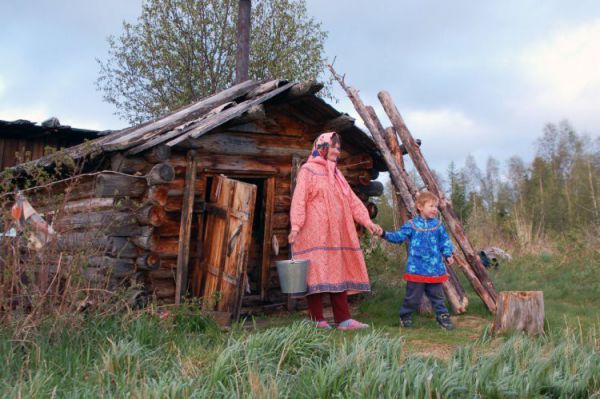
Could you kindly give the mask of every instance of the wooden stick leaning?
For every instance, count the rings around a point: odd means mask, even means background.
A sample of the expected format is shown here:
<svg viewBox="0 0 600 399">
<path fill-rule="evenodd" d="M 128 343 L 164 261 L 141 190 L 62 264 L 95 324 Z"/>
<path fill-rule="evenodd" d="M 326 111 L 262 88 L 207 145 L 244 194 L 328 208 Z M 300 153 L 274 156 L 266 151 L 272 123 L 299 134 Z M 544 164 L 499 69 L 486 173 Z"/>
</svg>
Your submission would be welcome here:
<svg viewBox="0 0 600 399">
<path fill-rule="evenodd" d="M 497 292 L 483 265 L 479 259 L 466 235 L 462 226 L 443 192 L 438 186 L 436 181 L 419 149 L 392 100 L 388 92 L 383 91 L 378 94 L 378 97 L 397 132 L 404 146 L 407 150 L 414 164 L 424 181 L 430 191 L 440 199 L 440 210 L 446 221 L 451 232 L 465 256 L 469 268 L 471 268 L 484 290 L 480 290 L 467 273 L 467 276 L 486 306 L 491 312 L 495 312 L 496 308 Z"/>
<path fill-rule="evenodd" d="M 392 155 L 400 172 L 400 177 L 404 182 L 409 191 L 411 198 L 415 198 L 418 191 L 416 185 L 406 172 L 403 165 L 402 152 L 395 133 L 384 129 L 372 106 L 367 106 L 366 110 L 383 138 L 388 150 Z M 465 294 L 464 290 L 451 267 L 446 264 L 446 270 L 451 277 L 442 284 L 448 300 L 455 314 L 460 314 L 465 312 L 468 305 L 468 299 Z M 416 214 L 416 209 L 414 203 L 412 205 L 404 203 L 404 207 L 408 215 L 408 218 L 413 218 Z M 431 311 L 431 305 L 426 306 L 427 312 Z M 430 302 L 425 300 L 425 303 Z"/>
<path fill-rule="evenodd" d="M 368 112 L 364 104 L 358 95 L 358 92 L 354 89 L 345 85 L 343 78 L 337 74 L 330 64 L 329 68 L 334 77 L 345 91 L 373 137 L 376 144 L 380 150 L 389 169 L 390 176 L 393 183 L 397 189 L 401 197 L 402 201 L 406 204 L 408 208 L 414 209 L 414 202 L 406 184 L 401 177 L 401 173 L 393 157 L 386 144 L 382 134 Z"/>
<path fill-rule="evenodd" d="M 329 68 L 334 77 L 345 91 L 359 114 L 372 135 L 377 146 L 381 152 L 388 167 L 392 182 L 398 191 L 401 199 L 409 213 L 411 217 L 415 215 L 415 204 L 406 182 L 403 178 L 399 167 L 385 141 L 383 127 L 374 113 L 371 114 L 360 98 L 356 90 L 350 87 L 346 86 L 343 80 L 335 71 L 330 64 Z M 464 300 L 463 302 L 457 292 L 458 290 L 455 289 L 447 296 L 455 312 L 460 313 L 464 312 L 465 308 Z"/>
</svg>

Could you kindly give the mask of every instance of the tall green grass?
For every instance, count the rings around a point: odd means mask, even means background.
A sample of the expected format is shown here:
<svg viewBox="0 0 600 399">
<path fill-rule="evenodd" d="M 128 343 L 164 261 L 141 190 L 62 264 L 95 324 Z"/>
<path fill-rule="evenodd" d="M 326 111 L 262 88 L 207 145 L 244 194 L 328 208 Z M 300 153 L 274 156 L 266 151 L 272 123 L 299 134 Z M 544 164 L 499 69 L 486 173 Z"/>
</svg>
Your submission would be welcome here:
<svg viewBox="0 0 600 399">
<path fill-rule="evenodd" d="M 291 325 L 252 332 L 236 329 L 229 333 L 221 333 L 208 324 L 201 329 L 144 316 L 130 317 L 99 322 L 91 319 L 85 327 L 50 338 L 39 334 L 34 341 L 20 342 L 3 338 L 0 342 L 0 396 L 5 397 L 82 397 L 185 398 L 189 397 L 324 398 L 380 397 L 387 398 L 507 398 L 563 397 L 568 398 L 600 397 L 600 335 L 592 330 L 585 336 L 577 330 L 563 330 L 560 335 L 535 338 L 515 334 L 496 347 L 485 333 L 475 342 L 457 349 L 447 361 L 413 354 L 405 350 L 405 338 L 377 330 L 354 334 L 318 331 L 308 322 L 296 322 Z"/>
<path fill-rule="evenodd" d="M 401 276 L 402 260 L 380 248 L 375 248 L 368 259 L 374 292 L 363 298 L 356 316 L 374 326 L 370 331 L 351 333 L 317 331 L 311 323 L 289 319 L 286 326 L 246 329 L 241 324 L 224 333 L 190 305 L 172 311 L 172 316 L 164 320 L 156 316 L 153 309 L 110 316 L 79 313 L 66 317 L 43 320 L 30 332 L 24 335 L 20 325 L 5 325 L 0 330 L 0 398 L 85 398 L 90 397 L 129 398 L 353 398 L 357 397 L 408 398 L 600 398 L 600 318 L 596 303 L 600 293 L 600 261 L 586 249 L 569 253 L 567 242 L 563 251 L 518 257 L 490 274 L 499 290 L 544 290 L 546 310 L 546 334 L 540 337 L 529 337 L 518 334 L 490 338 L 488 326 L 492 318 L 471 290 L 468 316 L 480 323 L 477 329 L 462 321 L 463 316 L 454 317 L 458 328 L 451 332 L 440 330 L 431 316 L 417 317 L 412 331 L 398 328 L 397 312 L 405 292 Z M 445 356 L 433 356 L 428 352 L 440 346 L 448 348 Z"/>
</svg>

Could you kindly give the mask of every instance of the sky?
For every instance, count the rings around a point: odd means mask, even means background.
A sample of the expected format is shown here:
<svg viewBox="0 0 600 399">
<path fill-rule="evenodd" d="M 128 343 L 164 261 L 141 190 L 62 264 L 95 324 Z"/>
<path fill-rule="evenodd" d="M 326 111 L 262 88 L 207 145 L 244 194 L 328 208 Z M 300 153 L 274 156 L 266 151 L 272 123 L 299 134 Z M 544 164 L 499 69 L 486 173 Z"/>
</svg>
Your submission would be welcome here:
<svg viewBox="0 0 600 399">
<path fill-rule="evenodd" d="M 473 155 L 482 168 L 490 155 L 502 162 L 515 154 L 530 162 L 535 153 L 535 140 L 542 135 L 544 125 L 568 119 L 577 132 L 597 137 L 600 130 L 600 1 L 514 0 L 494 1 L 455 0 L 371 0 L 306 0 L 308 11 L 329 33 L 324 52 L 338 72 L 346 75 L 346 83 L 358 89 L 364 102 L 376 109 L 385 127 L 390 125 L 377 98 L 377 93 L 383 89 L 390 93 L 413 136 L 423 141 L 422 150 L 431 167 L 444 173 L 452 160 L 460 167 L 468 155 Z M 134 22 L 141 12 L 141 0 L 27 0 L 0 0 L 0 50 L 0 120 L 24 119 L 39 122 L 53 116 L 72 127 L 103 130 L 124 128 L 128 124 L 115 116 L 113 106 L 104 102 L 94 83 L 99 73 L 97 58 L 106 59 L 108 49 L 107 36 L 120 34 L 123 21 Z M 351 104 L 339 87 L 333 86 L 338 101 L 334 107 L 359 119 Z"/>
</svg>

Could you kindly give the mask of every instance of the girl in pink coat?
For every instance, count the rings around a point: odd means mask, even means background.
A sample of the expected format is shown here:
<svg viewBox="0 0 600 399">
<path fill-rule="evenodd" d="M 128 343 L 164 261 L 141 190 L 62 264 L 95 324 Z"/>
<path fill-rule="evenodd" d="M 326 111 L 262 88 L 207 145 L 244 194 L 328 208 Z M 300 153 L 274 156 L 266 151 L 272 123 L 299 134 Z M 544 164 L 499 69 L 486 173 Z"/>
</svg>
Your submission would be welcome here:
<svg viewBox="0 0 600 399">
<path fill-rule="evenodd" d="M 338 133 L 330 132 L 319 136 L 315 142 L 309 159 L 299 170 L 291 206 L 291 232 L 288 238 L 289 243 L 293 245 L 293 255 L 295 259 L 305 259 L 309 261 L 307 280 L 308 289 L 305 294 L 308 305 L 310 318 L 317 322 L 318 328 L 332 328 L 323 317 L 322 293 L 329 293 L 335 321 L 339 330 L 366 329 L 368 325 L 351 319 L 346 295 L 371 291 L 365 263 L 354 222 L 364 226 L 372 234 L 381 234 L 382 228 L 372 222 L 365 206 L 354 193 L 336 165 L 340 152 L 340 139 Z"/>
</svg>

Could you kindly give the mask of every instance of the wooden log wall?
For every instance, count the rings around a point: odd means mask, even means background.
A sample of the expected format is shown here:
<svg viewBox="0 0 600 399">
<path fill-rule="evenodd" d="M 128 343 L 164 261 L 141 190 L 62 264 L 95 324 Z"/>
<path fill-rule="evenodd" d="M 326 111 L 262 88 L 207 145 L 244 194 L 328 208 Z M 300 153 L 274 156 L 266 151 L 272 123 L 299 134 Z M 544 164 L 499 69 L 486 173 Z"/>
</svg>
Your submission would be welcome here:
<svg viewBox="0 0 600 399">
<path fill-rule="evenodd" d="M 61 199 L 63 205 L 59 212 L 52 212 L 56 229 L 60 234 L 56 244 L 61 251 L 78 252 L 91 243 L 97 250 L 90 262 L 90 278 L 96 281 L 107 281 L 98 276 L 109 276 L 112 285 L 122 284 L 130 278 L 142 276 L 151 294 L 167 303 L 175 300 L 175 282 L 180 236 L 180 229 L 188 150 L 195 149 L 196 177 L 194 184 L 194 200 L 188 265 L 194 265 L 200 257 L 198 238 L 201 225 L 199 217 L 205 206 L 207 178 L 221 174 L 240 179 L 261 179 L 268 180 L 274 193 L 271 199 L 273 212 L 269 220 L 272 225 L 272 235 L 265 250 L 261 239 L 255 252 L 256 267 L 262 267 L 258 258 L 270 257 L 268 277 L 252 284 L 255 290 L 267 281 L 268 287 L 266 298 L 264 291 L 249 297 L 247 302 L 264 303 L 264 298 L 272 302 L 286 297 L 279 291 L 279 283 L 274 261 L 288 258 L 289 211 L 292 195 L 291 188 L 292 156 L 306 159 L 315 136 L 315 130 L 284 116 L 275 116 L 270 119 L 270 129 L 255 123 L 229 127 L 197 139 L 191 139 L 174 148 L 161 146 L 133 156 L 114 153 L 107 162 L 108 171 L 92 176 L 81 177 L 75 185 L 67 184 L 57 186 L 39 196 L 40 207 L 44 198 Z M 367 204 L 372 215 L 377 213 L 376 205 L 368 202 L 369 196 L 381 195 L 381 185 L 373 180 L 378 177 L 371 157 L 348 145 L 343 148 L 340 169 L 357 195 Z M 281 249 L 276 257 L 271 248 L 273 238 Z M 267 187 L 262 196 L 267 197 Z M 274 126 L 281 130 L 273 132 Z M 252 275 L 261 276 L 260 272 Z"/>
<path fill-rule="evenodd" d="M 122 168 L 112 161 L 115 171 L 108 170 L 92 175 L 83 176 L 62 184 L 51 186 L 49 190 L 30 194 L 33 206 L 43 210 L 44 215 L 58 233 L 55 245 L 66 256 L 73 254 L 90 254 L 84 274 L 91 283 L 108 283 L 108 287 L 112 288 L 140 277 L 145 280 L 149 272 L 160 268 L 163 257 L 160 253 L 177 256 L 177 238 L 169 238 L 164 242 L 157 240 L 159 228 L 169 220 L 166 208 L 169 191 L 169 183 L 174 179 L 175 169 L 167 162 L 152 163 L 164 159 L 164 152 L 136 160 L 139 170 L 128 169 L 132 174 L 121 172 Z"/>
<path fill-rule="evenodd" d="M 74 138 L 69 139 L 64 137 L 57 138 L 50 135 L 40 137 L 33 139 L 4 137 L 0 138 L 0 172 L 6 168 L 14 166 L 21 163 L 40 158 L 47 153 L 47 148 L 59 149 L 69 147 L 81 143 L 84 139 Z"/>
<path fill-rule="evenodd" d="M 272 232 L 280 249 L 278 257 L 273 254 L 270 243 L 267 251 L 262 251 L 262 256 L 270 256 L 270 267 L 268 279 L 268 297 L 271 301 L 284 298 L 279 289 L 279 283 L 274 261 L 288 257 L 289 212 L 291 203 L 291 180 L 292 156 L 297 154 L 302 160 L 308 157 L 310 147 L 314 138 L 314 133 L 297 124 L 289 124 L 285 118 L 281 125 L 288 123 L 282 132 L 275 133 L 256 124 L 237 126 L 209 134 L 198 139 L 191 139 L 182 144 L 181 149 L 174 149 L 169 160 L 175 171 L 174 179 L 166 186 L 168 190 L 166 202 L 164 206 L 167 216 L 164 222 L 156 228 L 151 248 L 161 252 L 161 269 L 150 273 L 150 277 L 155 295 L 160 299 L 171 300 L 175 292 L 175 279 L 173 255 L 178 239 L 186 164 L 185 154 L 187 149 L 192 148 L 196 151 L 197 166 L 195 188 L 195 210 L 204 198 L 207 178 L 221 173 L 233 178 L 274 178 L 274 209 L 272 217 Z M 379 182 L 372 182 L 379 174 L 373 167 L 372 157 L 349 147 L 342 155 L 340 166 L 350 185 L 369 208 L 374 216 L 377 211 L 376 206 L 368 201 L 369 195 L 380 195 L 382 187 Z M 197 222 L 197 215 L 192 220 L 192 245 L 189 263 L 193 265 L 196 260 Z M 252 282 L 251 286 L 256 288 L 259 282 Z M 249 296 L 246 305 L 255 296 Z"/>
</svg>

